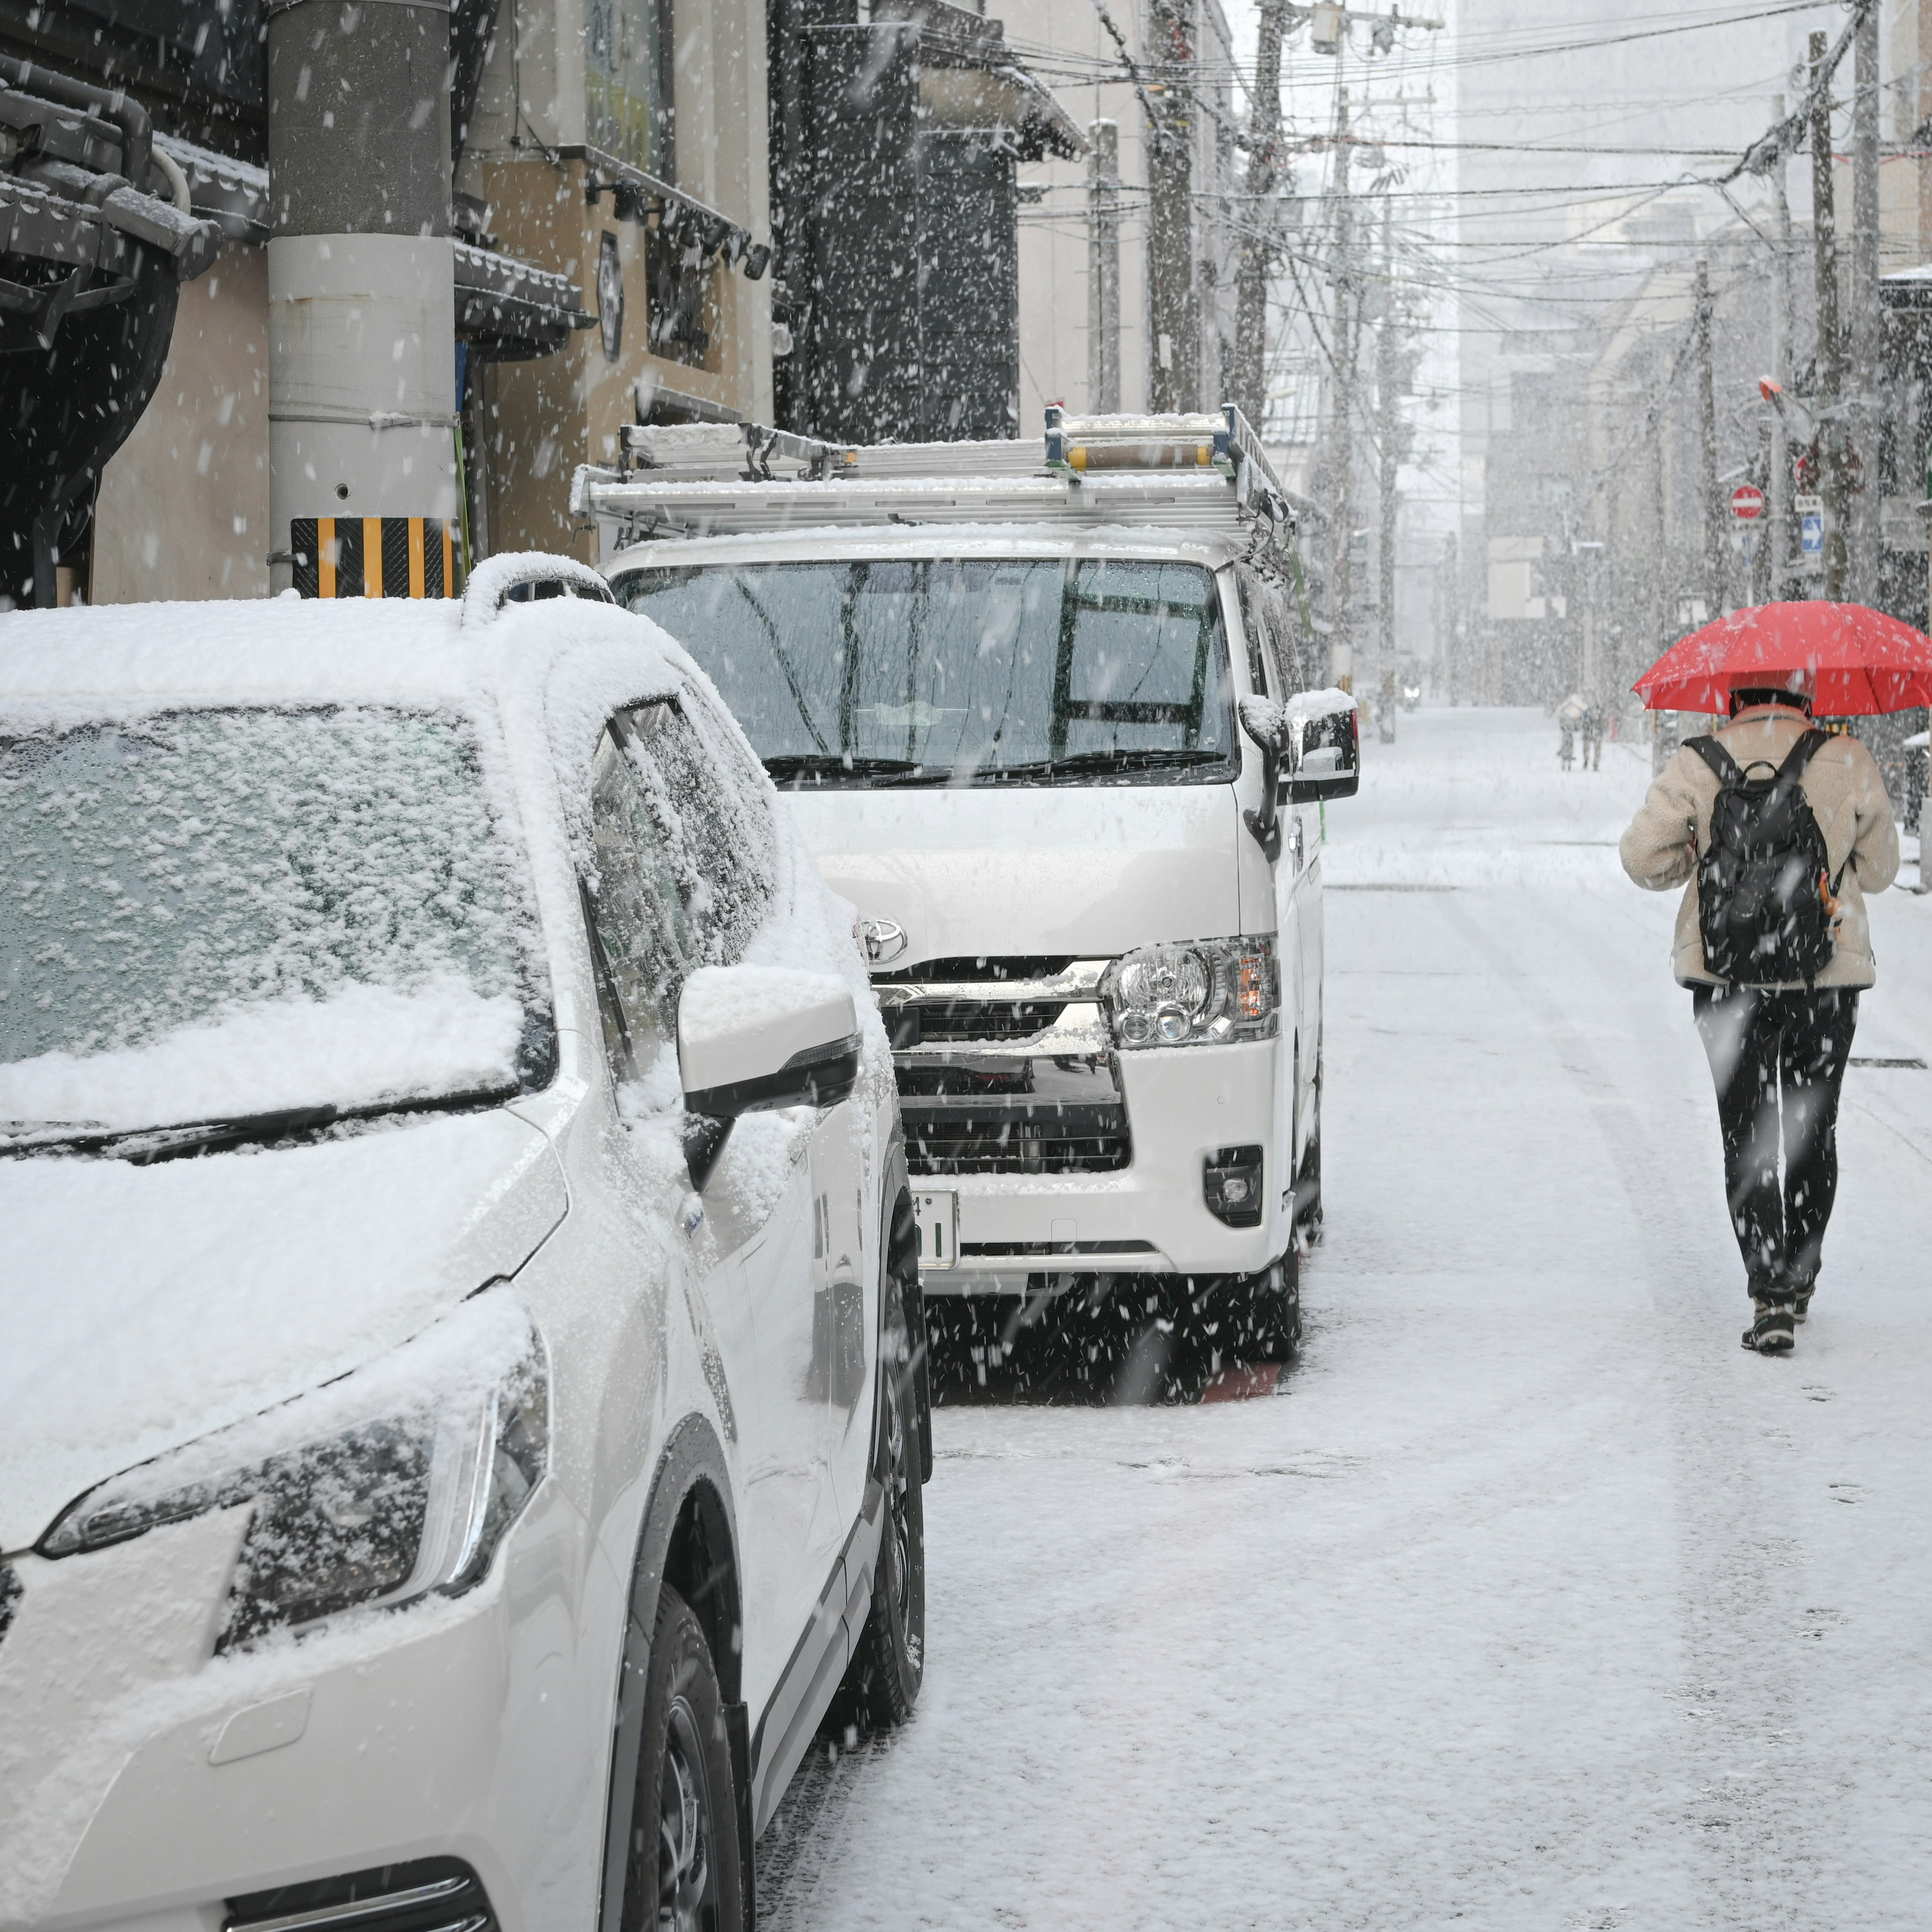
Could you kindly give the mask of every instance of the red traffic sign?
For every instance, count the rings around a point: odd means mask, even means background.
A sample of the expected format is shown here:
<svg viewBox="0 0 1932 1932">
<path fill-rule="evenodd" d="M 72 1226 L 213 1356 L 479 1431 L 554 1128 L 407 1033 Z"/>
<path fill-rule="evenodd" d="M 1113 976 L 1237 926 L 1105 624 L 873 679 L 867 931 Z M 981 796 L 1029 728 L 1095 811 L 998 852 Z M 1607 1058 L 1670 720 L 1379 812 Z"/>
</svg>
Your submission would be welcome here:
<svg viewBox="0 0 1932 1932">
<path fill-rule="evenodd" d="M 1759 518 L 1765 513 L 1766 500 L 1763 491 L 1753 484 L 1740 484 L 1732 493 L 1730 500 L 1732 513 L 1736 519 L 1748 521 Z"/>
</svg>

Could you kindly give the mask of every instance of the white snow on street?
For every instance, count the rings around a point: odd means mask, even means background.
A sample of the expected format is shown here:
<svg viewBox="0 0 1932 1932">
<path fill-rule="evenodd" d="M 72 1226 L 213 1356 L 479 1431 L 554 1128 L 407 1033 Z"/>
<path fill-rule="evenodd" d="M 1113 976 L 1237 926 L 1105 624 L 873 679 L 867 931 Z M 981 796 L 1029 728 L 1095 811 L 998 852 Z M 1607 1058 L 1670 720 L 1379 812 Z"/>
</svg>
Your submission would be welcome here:
<svg viewBox="0 0 1932 1932">
<path fill-rule="evenodd" d="M 1555 726 L 1538 712 L 1430 711 L 1402 718 L 1398 746 L 1366 745 L 1362 796 L 1329 808 L 1326 1241 L 1304 1268 L 1304 1354 L 1271 1399 L 1163 1410 L 1008 1407 L 941 1411 L 927 1505 L 928 1665 L 922 1705 L 907 1730 L 810 1768 L 808 1841 L 773 1844 L 770 1925 L 790 1932 L 947 1928 L 1918 1928 L 1932 1882 L 1932 1493 L 1927 1487 L 1927 1202 L 1932 1195 L 1932 1072 L 1853 1066 L 1840 1130 L 1844 1172 L 1816 1304 L 1792 1360 L 1765 1360 L 1738 1346 L 1749 1307 L 1724 1210 L 1709 1078 L 1667 956 L 1676 895 L 1642 895 L 1623 879 L 1613 845 L 1648 780 L 1648 746 L 1606 746 L 1600 773 L 1558 772 Z M 1932 900 L 1892 891 L 1872 902 L 1881 986 L 1864 1003 L 1856 1056 L 1932 1054 Z"/>
</svg>

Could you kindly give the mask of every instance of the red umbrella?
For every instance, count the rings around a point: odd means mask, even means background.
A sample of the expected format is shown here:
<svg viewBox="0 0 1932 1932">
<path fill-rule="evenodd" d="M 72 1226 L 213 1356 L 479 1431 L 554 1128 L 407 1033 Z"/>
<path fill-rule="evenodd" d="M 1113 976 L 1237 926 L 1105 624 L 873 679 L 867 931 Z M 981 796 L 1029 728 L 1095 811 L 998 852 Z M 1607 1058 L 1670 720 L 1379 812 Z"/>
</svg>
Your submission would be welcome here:
<svg viewBox="0 0 1932 1932">
<path fill-rule="evenodd" d="M 1660 658 L 1634 687 L 1649 709 L 1721 714 L 1728 709 L 1729 693 L 1742 681 L 1778 685 L 1792 672 L 1809 673 L 1814 680 L 1813 710 L 1821 717 L 1886 713 L 1932 704 L 1932 638 L 1885 614 L 1860 605 L 1814 601 L 1778 603 L 1738 610 L 1681 639 Z"/>
</svg>

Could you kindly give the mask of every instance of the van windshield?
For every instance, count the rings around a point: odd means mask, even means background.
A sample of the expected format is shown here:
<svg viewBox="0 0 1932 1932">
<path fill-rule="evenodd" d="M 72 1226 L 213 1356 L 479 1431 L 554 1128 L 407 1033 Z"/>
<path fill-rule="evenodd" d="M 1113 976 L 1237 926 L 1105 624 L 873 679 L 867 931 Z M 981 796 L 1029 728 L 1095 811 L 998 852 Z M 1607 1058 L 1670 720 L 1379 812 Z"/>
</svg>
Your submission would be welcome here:
<svg viewBox="0 0 1932 1932">
<path fill-rule="evenodd" d="M 1234 722 L 1219 600 L 1212 573 L 1193 564 L 1150 560 L 897 559 L 644 568 L 616 581 L 619 600 L 664 626 L 707 670 L 777 782 L 804 785 L 1225 782 L 1234 776 Z"/>
</svg>

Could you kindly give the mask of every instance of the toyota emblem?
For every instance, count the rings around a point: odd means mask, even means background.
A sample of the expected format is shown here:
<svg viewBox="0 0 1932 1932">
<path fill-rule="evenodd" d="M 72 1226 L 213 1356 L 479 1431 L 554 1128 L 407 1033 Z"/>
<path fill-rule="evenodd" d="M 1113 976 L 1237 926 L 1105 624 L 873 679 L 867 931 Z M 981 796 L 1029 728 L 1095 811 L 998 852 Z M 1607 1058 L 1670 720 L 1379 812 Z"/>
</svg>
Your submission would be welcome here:
<svg viewBox="0 0 1932 1932">
<path fill-rule="evenodd" d="M 905 956 L 910 944 L 904 928 L 896 922 L 888 919 L 866 920 L 861 922 L 860 930 L 868 964 L 875 967 L 889 964 Z"/>
</svg>

